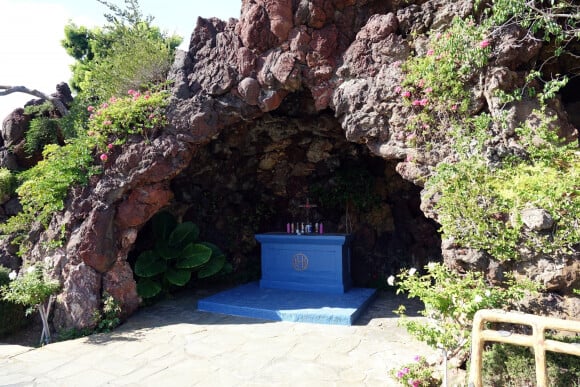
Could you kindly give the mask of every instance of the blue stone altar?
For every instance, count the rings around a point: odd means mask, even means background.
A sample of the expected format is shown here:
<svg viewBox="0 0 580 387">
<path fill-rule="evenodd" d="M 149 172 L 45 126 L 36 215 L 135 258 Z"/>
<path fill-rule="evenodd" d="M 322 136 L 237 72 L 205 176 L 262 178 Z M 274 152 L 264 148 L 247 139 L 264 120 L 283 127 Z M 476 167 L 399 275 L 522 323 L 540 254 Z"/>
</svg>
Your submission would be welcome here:
<svg viewBox="0 0 580 387">
<path fill-rule="evenodd" d="M 351 236 L 347 234 L 305 234 L 299 235 L 283 233 L 256 234 L 256 238 L 261 244 L 262 252 L 261 257 L 262 277 L 259 284 L 261 288 L 282 289 L 331 293 L 344 293 L 351 288 L 350 259 L 350 248 Z"/>
<path fill-rule="evenodd" d="M 262 279 L 258 282 L 253 282 L 230 289 L 198 301 L 198 310 L 202 311 L 269 320 L 341 325 L 352 325 L 363 312 L 375 296 L 375 289 L 359 288 L 352 287 L 350 272 L 350 250 L 351 236 L 347 234 L 311 234 L 268 233 L 256 235 L 256 239 L 261 243 L 262 253 Z"/>
</svg>

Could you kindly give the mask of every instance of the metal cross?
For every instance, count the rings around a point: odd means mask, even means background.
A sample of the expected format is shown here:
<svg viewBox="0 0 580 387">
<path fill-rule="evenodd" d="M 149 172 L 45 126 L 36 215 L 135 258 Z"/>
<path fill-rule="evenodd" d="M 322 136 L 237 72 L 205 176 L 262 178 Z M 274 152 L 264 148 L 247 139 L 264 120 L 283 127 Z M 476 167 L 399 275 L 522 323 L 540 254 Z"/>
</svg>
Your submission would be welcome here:
<svg viewBox="0 0 580 387">
<path fill-rule="evenodd" d="M 309 221 L 309 210 L 312 208 L 314 208 L 318 206 L 314 204 L 310 204 L 308 197 L 306 200 L 306 204 L 302 205 L 299 205 L 299 207 L 307 209 L 306 210 L 306 220 Z"/>
</svg>

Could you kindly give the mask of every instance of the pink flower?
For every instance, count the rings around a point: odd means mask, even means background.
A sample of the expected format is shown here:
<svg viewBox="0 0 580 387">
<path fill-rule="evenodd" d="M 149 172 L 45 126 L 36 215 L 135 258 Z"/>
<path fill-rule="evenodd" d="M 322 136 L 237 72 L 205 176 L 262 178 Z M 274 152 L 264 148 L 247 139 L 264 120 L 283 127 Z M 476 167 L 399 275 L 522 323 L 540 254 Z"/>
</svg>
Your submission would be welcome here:
<svg viewBox="0 0 580 387">
<path fill-rule="evenodd" d="M 488 47 L 490 44 L 489 40 L 485 39 L 486 40 L 481 41 L 479 45 L 481 49 Z"/>
<path fill-rule="evenodd" d="M 93 112 L 95 108 L 93 107 L 95 106 L 89 105 L 87 108 L 87 109 L 89 112 Z"/>
<path fill-rule="evenodd" d="M 130 95 L 133 95 L 135 92 L 135 90 L 131 89 L 126 92 Z"/>
<path fill-rule="evenodd" d="M 402 94 L 403 97 L 408 98 L 412 95 L 411 94 L 409 91 L 403 91 Z"/>
<path fill-rule="evenodd" d="M 410 372 L 409 368 L 405 367 L 403 368 L 397 372 L 397 378 L 401 378 L 408 374 Z"/>
<path fill-rule="evenodd" d="M 109 120 L 105 120 L 104 122 L 103 120 L 103 125 L 110 125 L 113 123 Z"/>
<path fill-rule="evenodd" d="M 434 90 L 430 87 L 425 90 L 425 91 L 427 94 L 432 92 Z"/>
<path fill-rule="evenodd" d="M 117 101 L 116 97 L 112 96 L 111 98 L 110 96 L 109 103 L 115 103 Z"/>
<path fill-rule="evenodd" d="M 151 113 L 148 118 L 151 120 L 151 119 L 155 118 L 155 114 L 153 113 Z"/>
<path fill-rule="evenodd" d="M 426 98 L 424 98 L 420 100 L 413 100 L 412 103 L 413 106 L 426 106 L 428 103 L 428 99 Z"/>
<path fill-rule="evenodd" d="M 397 94 L 401 92 L 401 87 L 399 86 L 398 85 L 395 89 L 395 93 L 397 93 Z"/>
<path fill-rule="evenodd" d="M 454 104 L 451 106 L 451 110 L 453 111 L 456 111 L 458 108 L 458 104 Z"/>
<path fill-rule="evenodd" d="M 103 108 L 107 108 L 109 106 L 106 102 L 102 104 L 101 107 Z"/>
<path fill-rule="evenodd" d="M 89 119 L 93 119 L 94 118 L 94 114 L 90 114 Z"/>
<path fill-rule="evenodd" d="M 431 56 L 434 55 L 434 51 L 433 49 L 429 49 L 427 52 L 427 56 Z"/>
<path fill-rule="evenodd" d="M 113 144 L 111 143 L 110 142 L 107 146 L 107 147 L 109 150 L 113 148 Z"/>
<path fill-rule="evenodd" d="M 415 387 L 419 387 L 420 383 L 420 381 L 418 380 L 409 380 L 408 383 L 410 386 Z"/>
<path fill-rule="evenodd" d="M 151 95 L 147 94 L 143 97 L 147 100 L 151 97 L 149 96 Z"/>
<path fill-rule="evenodd" d="M 420 79 L 417 84 L 420 88 L 424 87 L 425 83 L 425 80 L 424 79 Z"/>
<path fill-rule="evenodd" d="M 423 358 L 419 355 L 415 355 L 413 359 L 416 362 L 420 362 L 422 359 Z"/>
<path fill-rule="evenodd" d="M 413 160 L 413 156 L 411 155 L 407 155 L 405 161 L 407 162 L 411 162 Z"/>
<path fill-rule="evenodd" d="M 100 155 L 100 160 L 104 162 L 105 162 L 109 159 L 108 158 L 107 154 L 104 153 Z"/>
</svg>

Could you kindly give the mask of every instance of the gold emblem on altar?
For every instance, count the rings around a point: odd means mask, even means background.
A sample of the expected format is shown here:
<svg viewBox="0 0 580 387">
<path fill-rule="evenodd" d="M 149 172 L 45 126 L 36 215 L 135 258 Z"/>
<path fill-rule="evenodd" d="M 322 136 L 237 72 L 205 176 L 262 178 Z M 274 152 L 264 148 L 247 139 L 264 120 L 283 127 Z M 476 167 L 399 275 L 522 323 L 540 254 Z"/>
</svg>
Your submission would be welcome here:
<svg viewBox="0 0 580 387">
<path fill-rule="evenodd" d="M 303 271 L 307 270 L 309 261 L 308 262 L 308 258 L 305 254 L 301 253 L 298 253 L 293 256 L 292 261 L 292 265 L 295 271 Z"/>
</svg>

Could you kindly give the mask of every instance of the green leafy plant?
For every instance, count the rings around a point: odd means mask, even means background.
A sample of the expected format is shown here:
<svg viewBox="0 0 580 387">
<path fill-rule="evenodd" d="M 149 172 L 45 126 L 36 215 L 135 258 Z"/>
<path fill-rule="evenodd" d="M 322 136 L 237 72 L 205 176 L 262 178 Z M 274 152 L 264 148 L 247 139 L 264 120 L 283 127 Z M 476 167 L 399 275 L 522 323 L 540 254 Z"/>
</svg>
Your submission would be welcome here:
<svg viewBox="0 0 580 387">
<path fill-rule="evenodd" d="M 97 108 L 89 105 L 87 110 L 91 113 L 88 124 L 88 134 L 97 137 L 101 148 L 108 143 L 123 144 L 129 134 L 138 134 L 147 137 L 167 124 L 167 119 L 165 115 L 165 108 L 168 102 L 168 93 L 164 91 L 151 92 L 147 91 L 143 93 L 133 90 L 128 90 L 128 96 L 120 98 L 111 97 L 108 102 L 102 104 Z"/>
<path fill-rule="evenodd" d="M 533 350 L 527 347 L 495 343 L 483 353 L 483 373 L 484 385 L 492 387 L 504 387 L 511 386 L 516 387 L 535 384 L 535 364 Z M 580 387 L 580 358 L 573 355 L 563 354 L 547 351 L 546 357 L 549 385 L 556 387 Z M 548 335 L 546 337 L 570 343 L 580 343 L 580 339 L 576 337 L 555 337 Z"/>
<path fill-rule="evenodd" d="M 15 177 L 9 169 L 5 168 L 0 168 L 0 202 L 3 203 L 11 197 L 14 192 L 16 180 Z"/>
<path fill-rule="evenodd" d="M 471 19 L 455 18 L 446 31 L 436 33 L 430 37 L 426 53 L 409 59 L 401 66 L 405 77 L 397 89 L 403 102 L 410 108 L 407 129 L 411 133 L 406 136 L 405 142 L 414 147 L 426 146 L 443 134 L 451 127 L 460 127 L 469 129 L 472 125 L 471 120 L 468 114 L 474 92 L 465 86 L 479 68 L 485 65 L 491 50 L 491 43 L 486 37 L 488 31 L 486 27 L 477 24 Z"/>
<path fill-rule="evenodd" d="M 525 124 L 516 130 L 528 154 L 527 159 L 513 159 L 503 163 L 502 167 L 492 169 L 483 157 L 475 155 L 466 158 L 455 164 L 442 163 L 437 168 L 437 172 L 426 184 L 426 189 L 442 193 L 436 206 L 444 237 L 451 238 L 460 245 L 488 252 L 493 257 L 500 260 L 519 259 L 522 253 L 569 254 L 580 241 L 580 231 L 577 216 L 580 211 L 580 155 L 577 144 L 564 144 L 546 123 L 533 129 Z M 547 234 L 525 229 L 520 213 L 530 207 L 543 209 L 549 212 L 557 226 Z"/>
<path fill-rule="evenodd" d="M 435 373 L 431 366 L 426 361 L 425 357 L 417 355 L 414 359 L 414 362 L 407 364 L 399 369 L 392 369 L 390 372 L 391 377 L 403 386 L 422 387 L 437 387 L 441 385 L 441 381 L 434 376 Z"/>
<path fill-rule="evenodd" d="M 58 119 L 46 117 L 35 117 L 30 122 L 29 127 L 24 138 L 26 139 L 24 147 L 25 152 L 29 155 L 31 155 L 42 150 L 45 145 L 58 143 L 58 131 L 59 133 Z"/>
<path fill-rule="evenodd" d="M 102 297 L 102 311 L 96 311 L 94 317 L 96 325 L 94 332 L 110 332 L 119 325 L 121 321 L 120 319 L 121 307 L 118 301 L 113 297 L 109 294 L 105 292 Z"/>
<path fill-rule="evenodd" d="M 476 311 L 487 308 L 503 308 L 523 298 L 527 293 L 537 291 L 537 285 L 527 280 L 508 280 L 503 287 L 492 285 L 486 282 L 482 274 L 477 272 L 458 273 L 439 263 L 430 263 L 425 268 L 427 274 L 419 275 L 415 269 L 405 270 L 395 277 L 389 277 L 389 283 L 396 283 L 398 293 L 406 292 L 409 298 L 417 297 L 424 303 L 425 309 L 420 313 L 429 319 L 425 322 L 406 318 L 404 306 L 400 306 L 396 313 L 402 317 L 400 323 L 416 338 L 435 348 L 445 349 L 449 355 L 453 356 L 462 353 L 465 357 L 469 351 L 469 342 L 473 317 Z"/>
<path fill-rule="evenodd" d="M 11 283 L 0 288 L 0 292 L 4 300 L 23 305 L 28 307 L 27 314 L 29 314 L 36 310 L 40 313 L 43 329 L 41 336 L 40 343 L 50 343 L 51 339 L 50 328 L 48 322 L 52 301 L 52 296 L 58 292 L 60 288 L 60 284 L 56 281 L 46 279 L 43 268 L 39 265 L 29 267 L 23 275 L 17 276 L 15 271 L 11 273 Z"/>
<path fill-rule="evenodd" d="M 7 301 L 0 297 L 0 337 L 13 332 L 24 326 L 28 322 L 25 315 L 26 308 L 22 305 Z M 0 265 L 0 290 L 3 286 L 7 286 L 10 282 L 10 269 Z"/>
<path fill-rule="evenodd" d="M 94 161 L 93 151 L 95 147 L 95 139 L 88 136 L 83 136 L 71 140 L 63 146 L 52 144 L 46 146 L 43 152 L 44 159 L 32 168 L 21 173 L 18 177 L 21 184 L 16 190 L 23 208 L 21 212 L 7 220 L 7 222 L 0 225 L 0 231 L 7 233 L 19 233 L 24 236 L 32 225 L 39 221 L 42 225 L 47 226 L 54 213 L 60 211 L 64 208 L 64 201 L 70 187 L 75 184 L 86 184 L 90 175 L 97 173 L 100 169 L 92 165 Z"/>
<path fill-rule="evenodd" d="M 163 291 L 167 294 L 173 286 L 183 286 L 191 280 L 192 273 L 196 272 L 199 279 L 211 277 L 219 273 L 226 264 L 226 257 L 217 246 L 206 242 L 198 242 L 199 228 L 192 222 L 177 223 L 176 219 L 170 214 L 166 212 L 161 212 L 152 219 L 153 232 L 155 239 L 155 247 L 140 254 L 135 263 L 134 273 L 138 276 L 137 289 L 139 295 L 145 299 L 154 297 Z"/>
<path fill-rule="evenodd" d="M 28 115 L 35 116 L 40 116 L 49 114 L 50 112 L 54 110 L 54 108 L 53 104 L 49 101 L 46 101 L 40 104 L 35 104 L 27 106 L 24 107 L 24 113 Z"/>
</svg>

